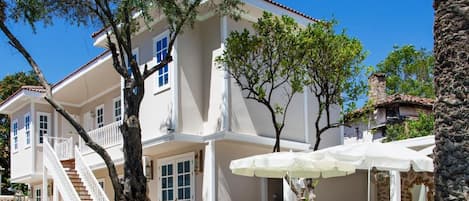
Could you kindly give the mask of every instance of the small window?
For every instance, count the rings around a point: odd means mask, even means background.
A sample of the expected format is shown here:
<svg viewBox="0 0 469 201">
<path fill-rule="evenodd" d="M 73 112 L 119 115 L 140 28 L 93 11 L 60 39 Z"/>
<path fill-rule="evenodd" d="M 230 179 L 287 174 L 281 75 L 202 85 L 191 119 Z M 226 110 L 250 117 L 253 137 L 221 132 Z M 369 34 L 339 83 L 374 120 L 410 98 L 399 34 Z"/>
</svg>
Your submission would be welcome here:
<svg viewBox="0 0 469 201">
<path fill-rule="evenodd" d="M 99 129 L 100 128 L 104 126 L 104 107 L 103 105 L 96 107 L 96 125 Z"/>
<path fill-rule="evenodd" d="M 30 114 L 26 114 L 24 120 L 25 126 L 25 130 L 26 144 L 27 146 L 30 145 L 31 141 L 31 118 Z"/>
<path fill-rule="evenodd" d="M 50 115 L 46 113 L 40 113 L 39 115 L 38 122 L 39 128 L 38 126 L 39 132 L 38 130 L 39 135 L 38 144 L 43 144 L 44 136 L 50 133 L 50 128 L 49 123 L 50 119 Z"/>
<path fill-rule="evenodd" d="M 18 150 L 19 146 L 18 143 L 18 120 L 15 119 L 12 124 L 13 141 L 13 150 Z"/>
<path fill-rule="evenodd" d="M 164 60 L 168 53 L 168 38 L 167 34 L 162 34 L 162 36 L 158 37 L 154 40 L 156 62 L 159 63 Z M 165 65 L 165 66 L 159 69 L 157 73 L 156 88 L 159 89 L 165 88 L 169 86 L 169 69 L 168 65 Z"/>
<path fill-rule="evenodd" d="M 177 156 L 159 160 L 158 165 L 159 163 L 159 191 L 161 195 L 161 201 L 172 201 L 176 200 L 181 201 L 190 201 L 194 200 L 194 170 L 193 163 L 194 159 L 193 154 L 185 154 L 183 155 Z"/>
<path fill-rule="evenodd" d="M 37 187 L 36 186 L 35 193 L 35 200 L 37 201 L 41 201 L 41 188 Z"/>
<path fill-rule="evenodd" d="M 120 121 L 122 119 L 121 104 L 122 103 L 120 97 L 118 97 L 114 99 L 113 106 L 114 110 L 113 108 L 114 120 L 116 121 Z"/>
</svg>

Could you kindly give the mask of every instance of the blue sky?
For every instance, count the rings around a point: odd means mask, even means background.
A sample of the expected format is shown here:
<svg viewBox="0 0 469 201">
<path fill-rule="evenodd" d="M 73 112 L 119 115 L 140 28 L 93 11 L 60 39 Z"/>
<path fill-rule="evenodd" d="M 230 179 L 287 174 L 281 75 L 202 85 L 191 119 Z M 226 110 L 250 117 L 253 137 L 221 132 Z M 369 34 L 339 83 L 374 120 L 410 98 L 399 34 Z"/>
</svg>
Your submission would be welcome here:
<svg viewBox="0 0 469 201">
<path fill-rule="evenodd" d="M 318 19 L 329 19 L 334 18 L 339 21 L 339 29 L 345 29 L 350 36 L 360 39 L 369 54 L 364 64 L 368 66 L 374 66 L 389 53 L 394 45 L 401 45 L 410 44 L 431 50 L 433 46 L 433 36 L 432 31 L 433 17 L 432 0 L 395 0 L 391 1 L 359 0 L 352 1 L 344 0 L 278 0 L 278 2 L 298 10 Z M 44 28 L 39 24 L 37 33 L 33 34 L 30 28 L 26 25 L 9 23 L 8 25 L 31 52 L 41 66 L 49 82 L 55 83 L 80 66 L 104 50 L 93 47 L 90 35 L 98 28 L 94 27 L 75 27 L 59 21 L 50 27 Z M 0 33 L 0 79 L 6 75 L 21 71 L 26 71 L 30 68 L 18 52 L 7 44 L 6 38 Z"/>
</svg>

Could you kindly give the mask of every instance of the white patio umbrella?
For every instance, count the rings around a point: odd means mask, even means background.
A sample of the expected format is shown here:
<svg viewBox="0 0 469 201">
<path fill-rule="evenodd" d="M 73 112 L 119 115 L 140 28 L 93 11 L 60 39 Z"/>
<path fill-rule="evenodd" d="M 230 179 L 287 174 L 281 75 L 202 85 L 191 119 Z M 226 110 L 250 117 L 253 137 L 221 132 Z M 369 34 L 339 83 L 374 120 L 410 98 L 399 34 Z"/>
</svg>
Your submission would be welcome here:
<svg viewBox="0 0 469 201">
<path fill-rule="evenodd" d="M 278 152 L 276 153 L 272 153 L 253 156 L 231 161 L 230 168 L 233 174 L 245 176 L 253 176 L 269 178 L 282 178 L 288 174 L 291 177 L 317 178 L 321 177 L 326 178 L 339 176 L 343 176 L 354 173 L 356 164 L 346 160 L 344 161 L 339 161 L 332 158 L 322 152 L 312 152 L 308 153 L 304 152 Z"/>
<path fill-rule="evenodd" d="M 377 142 L 375 143 L 369 142 L 364 143 L 350 144 L 337 146 L 328 148 L 320 151 L 326 152 L 330 156 L 337 160 L 345 160 L 360 161 L 357 166 L 357 169 L 361 169 L 368 170 L 368 201 L 370 198 L 370 170 L 374 167 L 379 170 L 396 171 L 408 171 L 412 168 L 414 171 L 419 172 L 425 171 L 429 172 L 433 171 L 433 160 L 424 154 L 405 147 L 389 143 L 383 143 Z"/>
</svg>

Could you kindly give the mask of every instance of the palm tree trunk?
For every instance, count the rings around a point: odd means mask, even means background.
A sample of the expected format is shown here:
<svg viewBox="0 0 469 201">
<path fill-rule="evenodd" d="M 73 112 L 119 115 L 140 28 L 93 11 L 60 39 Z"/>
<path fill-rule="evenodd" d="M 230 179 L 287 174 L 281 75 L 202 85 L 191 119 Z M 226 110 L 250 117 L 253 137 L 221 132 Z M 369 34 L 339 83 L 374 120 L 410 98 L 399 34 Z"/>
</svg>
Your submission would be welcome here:
<svg viewBox="0 0 469 201">
<path fill-rule="evenodd" d="M 435 118 L 435 131 L 436 147 L 434 151 L 435 158 L 434 162 L 435 166 L 435 179 L 436 191 L 435 200 L 440 201 L 444 200 L 459 201 L 469 200 L 469 90 L 469 0 L 434 0 L 434 7 L 435 11 L 434 34 L 435 73 L 434 71 L 436 92 L 437 99 L 434 106 Z"/>
</svg>

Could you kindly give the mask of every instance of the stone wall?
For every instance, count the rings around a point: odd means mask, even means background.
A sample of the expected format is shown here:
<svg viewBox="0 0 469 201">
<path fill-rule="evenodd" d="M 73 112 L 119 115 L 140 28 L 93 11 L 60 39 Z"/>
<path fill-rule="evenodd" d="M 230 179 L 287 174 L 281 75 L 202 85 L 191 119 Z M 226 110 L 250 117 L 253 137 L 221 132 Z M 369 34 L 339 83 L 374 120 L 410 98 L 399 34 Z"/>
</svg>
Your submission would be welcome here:
<svg viewBox="0 0 469 201">
<path fill-rule="evenodd" d="M 412 170 L 408 171 L 410 172 L 401 172 L 401 201 L 412 201 L 412 197 L 411 190 L 414 185 L 420 185 L 422 184 L 428 187 L 427 197 L 426 201 L 434 201 L 434 191 L 435 189 L 433 173 L 427 172 L 416 172 Z"/>
</svg>

